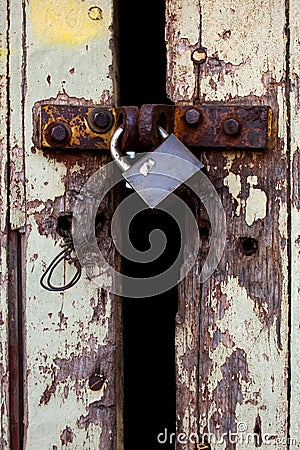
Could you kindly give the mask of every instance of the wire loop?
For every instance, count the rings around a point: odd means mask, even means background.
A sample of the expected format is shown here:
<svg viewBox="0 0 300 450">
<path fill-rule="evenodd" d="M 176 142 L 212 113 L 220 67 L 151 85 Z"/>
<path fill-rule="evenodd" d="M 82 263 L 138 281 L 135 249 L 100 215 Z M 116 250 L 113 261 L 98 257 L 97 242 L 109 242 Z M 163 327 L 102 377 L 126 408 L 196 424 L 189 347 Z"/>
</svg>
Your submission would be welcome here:
<svg viewBox="0 0 300 450">
<path fill-rule="evenodd" d="M 43 288 L 49 291 L 59 292 L 64 291 L 74 286 L 79 280 L 81 276 L 81 266 L 77 257 L 72 257 L 71 254 L 74 250 L 73 240 L 70 232 L 66 239 L 66 243 L 61 245 L 63 249 L 52 261 L 40 279 L 40 283 Z M 76 269 L 76 272 L 71 281 L 66 284 L 62 286 L 54 286 L 51 281 L 54 271 L 63 260 L 73 263 Z"/>
</svg>

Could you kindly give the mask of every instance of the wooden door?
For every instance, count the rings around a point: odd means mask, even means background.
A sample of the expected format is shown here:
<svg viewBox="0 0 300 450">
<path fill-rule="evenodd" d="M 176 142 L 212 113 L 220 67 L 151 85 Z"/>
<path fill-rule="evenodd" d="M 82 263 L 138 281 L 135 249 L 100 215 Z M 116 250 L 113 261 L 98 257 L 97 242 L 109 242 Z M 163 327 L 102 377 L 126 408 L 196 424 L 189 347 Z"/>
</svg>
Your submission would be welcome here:
<svg viewBox="0 0 300 450">
<path fill-rule="evenodd" d="M 299 305 L 299 207 L 299 28 L 300 10 L 297 0 L 243 1 L 239 2 L 166 0 L 167 96 L 176 104 L 220 103 L 271 106 L 277 118 L 277 138 L 275 148 L 260 152 L 210 150 L 197 153 L 222 201 L 227 217 L 226 247 L 220 264 L 209 280 L 200 284 L 199 277 L 208 246 L 202 245 L 196 265 L 178 287 L 179 306 L 176 322 L 176 430 L 162 430 L 164 436 L 178 449 L 199 450 L 202 439 L 213 448 L 299 448 Z M 89 176 L 109 160 L 107 152 L 45 153 L 36 146 L 38 128 L 37 113 L 40 106 L 49 103 L 78 105 L 89 102 L 109 106 L 118 105 L 117 48 L 115 13 L 118 7 L 112 0 L 103 0 L 99 5 L 89 0 L 29 0 L 5 0 L 0 11 L 0 110 L 1 190 L 0 233 L 1 289 L 0 293 L 1 449 L 55 449 L 61 448 L 114 450 L 123 448 L 120 301 L 107 291 L 96 286 L 83 276 L 74 289 L 59 293 L 49 293 L 40 286 L 40 278 L 47 265 L 59 251 L 62 240 L 57 231 L 57 220 L 72 213 L 76 197 Z M 107 231 L 118 198 L 113 191 L 100 214 L 103 221 L 101 241 L 110 263 L 119 265 Z M 204 245 L 211 232 L 205 209 L 186 191 L 185 200 L 196 216 Z M 97 372 L 106 378 L 102 389 L 96 392 L 89 389 L 89 378 Z M 192 53 L 199 48 L 206 49 L 207 59 L 202 65 L 192 60 Z M 68 280 L 73 274 L 70 264 L 65 264 L 55 277 Z"/>
<path fill-rule="evenodd" d="M 116 337 L 115 332 L 116 304 L 110 295 L 82 277 L 75 290 L 56 293 L 45 291 L 40 284 L 40 277 L 46 267 L 60 250 L 61 239 L 57 231 L 57 218 L 71 213 L 76 195 L 90 174 L 106 162 L 107 154 L 103 153 L 53 155 L 42 152 L 35 145 L 38 129 L 37 112 L 40 105 L 46 103 L 83 104 L 88 100 L 105 106 L 117 103 L 115 83 L 116 68 L 113 56 L 115 49 L 113 7 L 111 0 L 103 0 L 98 7 L 93 1 L 58 0 L 24 2 L 18 1 L 3 2 L 1 10 L 1 174 L 2 189 L 1 233 L 8 232 L 8 237 L 2 241 L 1 324 L 2 358 L 1 381 L 1 448 L 54 449 L 69 447 L 78 449 L 105 448 L 117 449 L 116 350 Z M 105 375 L 105 382 L 101 391 L 96 393 L 89 389 L 89 378 L 96 373 Z M 72 267 L 66 263 L 56 274 L 54 283 L 62 283 L 72 277 Z M 109 215 L 114 201 L 111 197 L 105 213 Z M 107 257 L 114 259 L 114 249 Z"/>
<path fill-rule="evenodd" d="M 229 104 L 258 105 L 270 105 L 278 119 L 277 143 L 273 149 L 264 152 L 224 151 L 204 151 L 201 156 L 211 180 L 218 191 L 227 215 L 227 241 L 223 257 L 216 271 L 206 283 L 199 285 L 199 265 L 194 269 L 180 286 L 180 304 L 176 324 L 177 372 L 177 426 L 178 448 L 193 449 L 198 435 L 211 444 L 211 448 L 286 448 L 299 446 L 299 392 L 297 377 L 299 326 L 298 308 L 299 288 L 299 157 L 297 133 L 299 94 L 299 2 L 270 2 L 176 1 L 167 2 L 167 13 L 168 81 L 167 86 L 169 97 L 177 104 L 188 103 L 217 102 Z M 194 63 L 191 57 L 193 51 L 203 47 L 207 49 L 207 61 L 202 64 Z M 200 227 L 207 226 L 205 213 L 196 203 L 195 209 Z"/>
</svg>

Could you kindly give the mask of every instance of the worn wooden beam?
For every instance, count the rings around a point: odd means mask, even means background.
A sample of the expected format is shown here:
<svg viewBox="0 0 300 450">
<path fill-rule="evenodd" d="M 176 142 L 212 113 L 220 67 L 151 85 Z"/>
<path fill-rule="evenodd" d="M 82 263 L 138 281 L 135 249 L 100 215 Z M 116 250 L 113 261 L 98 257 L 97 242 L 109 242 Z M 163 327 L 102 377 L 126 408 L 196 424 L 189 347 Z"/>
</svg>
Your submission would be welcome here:
<svg viewBox="0 0 300 450">
<path fill-rule="evenodd" d="M 1 450 L 8 448 L 9 444 L 9 402 L 8 397 L 9 383 L 8 360 L 8 314 L 7 291 L 8 278 L 7 261 L 7 163 L 7 151 L 8 143 L 7 138 L 8 110 L 7 106 L 8 98 L 8 44 L 7 40 L 8 24 L 8 2 L 3 2 L 0 12 L 0 351 L 0 406 L 1 410 L 0 431 L 0 446 Z"/>
<path fill-rule="evenodd" d="M 187 443 L 179 448 L 194 449 L 188 438 L 191 433 L 220 441 L 220 449 L 248 448 L 245 435 L 249 434 L 252 444 L 267 449 L 288 438 L 288 299 L 289 291 L 287 214 L 289 205 L 287 184 L 288 146 L 286 72 L 286 21 L 284 1 L 272 1 L 266 4 L 259 1 L 225 2 L 220 1 L 186 2 L 167 2 L 167 8 L 170 42 L 168 49 L 168 93 L 175 103 L 213 101 L 254 105 L 262 104 L 271 106 L 278 119 L 278 137 L 274 149 L 265 153 L 237 152 L 203 152 L 201 158 L 207 169 L 208 175 L 221 197 L 227 218 L 226 248 L 218 268 L 207 282 L 199 285 L 199 274 L 207 253 L 205 247 L 200 251 L 198 263 L 180 287 L 180 303 L 176 330 L 178 404 L 177 405 L 178 432 L 187 435 Z M 199 227 L 209 229 L 208 217 L 203 207 L 190 195 L 188 200 L 198 219 Z M 193 64 L 191 57 L 192 51 L 200 45 L 207 48 L 207 62 L 201 65 Z"/>
<path fill-rule="evenodd" d="M 287 19 L 289 22 L 289 40 L 290 56 L 289 60 L 290 94 L 290 137 L 291 153 L 290 166 L 291 204 L 290 230 L 291 236 L 291 270 L 290 274 L 291 278 L 291 333 L 290 366 L 291 388 L 290 413 L 290 432 L 289 434 L 291 446 L 295 445 L 298 449 L 300 445 L 300 420 L 298 412 L 300 408 L 300 383 L 299 379 L 300 363 L 300 353 L 299 349 L 300 335 L 299 331 L 300 317 L 299 303 L 300 285 L 300 143 L 300 99 L 299 95 L 300 81 L 300 49 L 299 45 L 300 33 L 300 6 L 298 1 L 290 1 Z"/>
<path fill-rule="evenodd" d="M 113 105 L 116 100 L 114 87 L 116 68 L 113 58 L 113 9 L 111 0 L 103 0 L 99 6 L 90 1 L 83 2 L 50 0 L 47 4 L 39 0 L 28 2 L 10 0 L 10 33 L 9 66 L 11 79 L 10 100 L 11 185 L 10 196 L 12 229 L 24 232 L 24 253 L 21 257 L 22 277 L 24 281 L 21 308 L 24 308 L 24 321 L 20 323 L 24 345 L 19 351 L 24 363 L 24 418 L 20 410 L 20 423 L 24 422 L 24 439 L 19 448 L 50 448 L 54 450 L 68 445 L 74 448 L 95 448 L 116 449 L 120 439 L 117 435 L 117 420 L 121 428 L 116 397 L 117 348 L 116 321 L 119 313 L 116 299 L 83 277 L 73 290 L 62 293 L 49 293 L 40 286 L 39 281 L 43 271 L 60 249 L 61 239 L 57 232 L 57 219 L 62 214 L 71 214 L 77 196 L 84 183 L 108 158 L 101 155 L 46 155 L 34 146 L 38 125 L 36 121 L 38 105 L 48 101 L 75 104 L 93 101 L 103 105 Z M 100 208 L 99 242 L 111 263 L 115 263 L 115 256 L 107 232 L 116 194 L 111 193 Z M 89 377 L 100 371 L 106 380 L 101 391 L 95 392 L 89 389 Z M 70 264 L 65 264 L 55 273 L 55 282 L 68 280 L 72 271 Z M 6 439 L 4 414 L 2 440 Z"/>
</svg>

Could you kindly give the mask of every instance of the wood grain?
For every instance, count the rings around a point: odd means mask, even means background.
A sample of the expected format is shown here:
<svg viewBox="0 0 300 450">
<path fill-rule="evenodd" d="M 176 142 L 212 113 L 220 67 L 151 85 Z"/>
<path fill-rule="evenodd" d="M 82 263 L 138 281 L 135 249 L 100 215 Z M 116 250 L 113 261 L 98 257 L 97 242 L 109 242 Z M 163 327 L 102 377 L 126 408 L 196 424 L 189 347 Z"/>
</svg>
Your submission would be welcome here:
<svg viewBox="0 0 300 450">
<path fill-rule="evenodd" d="M 206 253 L 205 247 L 200 250 L 198 263 L 180 287 L 180 305 L 176 328 L 177 370 L 177 404 L 178 432 L 187 436 L 186 444 L 177 448 L 194 449 L 196 445 L 187 439 L 192 432 L 211 440 L 220 440 L 220 449 L 249 448 L 243 430 L 253 440 L 252 447 L 275 448 L 277 442 L 288 441 L 288 302 L 289 298 L 288 245 L 289 234 L 287 221 L 289 204 L 289 195 L 287 179 L 288 155 L 288 125 L 286 79 L 286 19 L 284 2 L 273 1 L 267 4 L 260 1 L 251 2 L 244 0 L 240 3 L 212 1 L 200 2 L 198 7 L 192 2 L 187 5 L 178 0 L 166 3 L 173 41 L 168 50 L 168 91 L 172 100 L 178 103 L 208 102 L 213 101 L 243 104 L 265 104 L 271 106 L 278 119 L 278 136 L 275 149 L 262 153 L 231 151 L 203 151 L 200 158 L 206 167 L 208 176 L 220 195 L 227 217 L 226 247 L 221 262 L 211 278 L 205 284 L 199 285 L 199 276 Z M 200 228 L 207 227 L 207 215 L 202 205 L 187 193 L 188 201 L 197 217 Z M 200 44 L 207 48 L 208 60 L 201 66 L 194 66 L 188 56 Z M 186 45 L 182 52 L 177 51 L 183 39 Z M 201 34 L 197 38 L 196 25 Z"/>
<path fill-rule="evenodd" d="M 290 220 L 291 234 L 291 339 L 290 367 L 291 381 L 290 420 L 290 434 L 291 444 L 295 444 L 299 448 L 300 444 L 299 440 L 300 432 L 300 420 L 298 413 L 300 406 L 300 388 L 299 377 L 300 363 L 299 342 L 300 338 L 299 327 L 300 319 L 299 304 L 300 282 L 300 184 L 300 150 L 299 146 L 300 138 L 300 109 L 299 86 L 300 67 L 299 63 L 300 59 L 300 50 L 299 41 L 300 31 L 299 27 L 300 19 L 300 6 L 298 1 L 291 1 L 288 18 L 289 22 L 290 53 L 289 68 L 291 96 L 290 97 L 290 132 L 291 158 L 290 165 L 291 175 L 290 179 L 291 187 L 291 216 Z"/>
<path fill-rule="evenodd" d="M 7 109 L 8 93 L 8 85 L 7 68 L 8 56 L 7 33 L 8 25 L 7 2 L 4 2 L 0 11 L 0 351 L 0 406 L 1 410 L 0 431 L 0 448 L 3 450 L 9 446 L 9 424 L 8 419 L 9 401 L 8 397 L 9 383 L 8 358 L 8 311 L 7 290 L 8 280 L 7 257 L 7 157 L 7 135 L 8 113 Z"/>
<path fill-rule="evenodd" d="M 34 146 L 34 137 L 38 130 L 37 111 L 39 104 L 44 102 L 76 104 L 91 100 L 98 104 L 112 105 L 115 100 L 113 56 L 112 1 L 105 0 L 95 9 L 94 3 L 50 0 L 47 4 L 38 0 L 25 3 L 18 0 L 11 0 L 10 5 L 10 105 L 11 179 L 10 191 L 11 227 L 24 233 L 23 277 L 26 284 L 22 288 L 24 314 L 23 329 L 24 349 L 18 349 L 24 357 L 24 416 L 19 419 L 24 422 L 24 440 L 22 448 L 54 450 L 66 446 L 77 449 L 104 448 L 108 450 L 117 448 L 116 359 L 116 321 L 118 307 L 114 297 L 103 291 L 84 277 L 74 288 L 63 293 L 50 293 L 42 289 L 38 281 L 46 267 L 59 251 L 62 240 L 57 231 L 57 219 L 62 214 L 72 214 L 76 197 L 86 180 L 103 164 L 107 163 L 107 157 L 90 153 L 57 155 L 44 153 Z M 99 239 L 109 261 L 113 265 L 115 257 L 107 231 L 115 199 L 113 192 L 100 207 L 99 214 L 103 216 L 103 222 L 99 229 Z M 88 386 L 89 377 L 100 372 L 106 379 L 100 392 L 92 392 Z M 67 281 L 72 274 L 72 267 L 66 263 L 56 272 L 54 282 Z"/>
</svg>

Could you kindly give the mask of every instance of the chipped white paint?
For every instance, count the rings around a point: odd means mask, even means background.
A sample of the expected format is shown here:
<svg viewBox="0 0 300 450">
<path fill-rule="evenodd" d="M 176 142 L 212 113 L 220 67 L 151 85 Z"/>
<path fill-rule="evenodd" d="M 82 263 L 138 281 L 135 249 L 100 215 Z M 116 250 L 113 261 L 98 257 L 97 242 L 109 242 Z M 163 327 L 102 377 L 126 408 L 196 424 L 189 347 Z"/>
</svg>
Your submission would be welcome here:
<svg viewBox="0 0 300 450">
<path fill-rule="evenodd" d="M 292 273 L 291 286 L 292 295 L 291 304 L 291 416 L 290 414 L 291 422 L 290 436 L 298 441 L 297 448 L 300 448 L 300 418 L 299 414 L 300 406 L 300 382 L 299 378 L 300 368 L 300 310 L 299 306 L 300 290 L 300 200 L 299 196 L 300 186 L 300 115 L 300 101 L 299 97 L 300 71 L 300 5 L 298 0 L 292 0 L 290 3 L 290 36 L 291 40 L 290 44 L 291 54 L 290 62 L 291 100 L 291 160 L 292 172 L 291 177 L 292 193 L 291 204 L 292 208 L 291 213 L 291 275 Z"/>
<path fill-rule="evenodd" d="M 22 125 L 23 121 L 23 113 L 22 100 L 24 87 L 22 78 L 24 70 L 22 47 L 23 14 L 21 1 L 13 3 L 14 19 L 10 21 L 9 43 L 10 47 L 8 58 L 10 77 L 10 112 L 10 144 L 11 148 L 10 153 L 11 160 L 10 163 L 11 175 L 10 198 L 12 207 L 10 212 L 12 229 L 24 226 L 25 222 L 25 188 L 24 184 L 23 135 Z"/>
<path fill-rule="evenodd" d="M 7 191 L 6 179 L 7 177 L 7 133 L 6 129 L 7 119 L 7 112 L 6 108 L 7 102 L 7 60 L 8 52 L 5 31 L 8 25 L 7 21 L 6 6 L 6 2 L 4 1 L 0 10 L 0 100 L 0 193 L 0 350 L 0 371 L 1 375 L 0 390 L 0 406 L 1 410 L 0 431 L 0 446 L 1 450 L 8 448 L 9 444 L 8 402 L 8 382 L 9 378 L 8 369 L 8 322 L 7 279 L 7 266 L 6 237 Z"/>
<path fill-rule="evenodd" d="M 262 190 L 256 187 L 257 183 L 257 176 L 250 176 L 246 178 L 249 185 L 249 196 L 246 201 L 246 222 L 250 227 L 255 221 L 259 219 L 263 219 L 266 215 L 267 209 L 267 197 L 266 193 Z"/>
<path fill-rule="evenodd" d="M 199 18 L 200 6 L 198 0 L 189 0 L 185 1 L 184 5 L 179 2 L 175 2 L 171 0 L 166 0 L 166 15 L 167 19 L 166 24 L 167 66 L 167 74 L 168 80 L 167 87 L 170 98 L 176 98 L 177 101 L 186 100 L 186 98 L 191 99 L 194 93 L 195 85 L 195 81 L 193 71 L 193 64 L 191 58 L 192 50 L 196 49 L 198 45 L 199 35 Z"/>
<path fill-rule="evenodd" d="M 257 103 L 266 92 L 266 85 L 272 82 L 272 78 L 279 83 L 284 75 L 284 51 L 278 51 L 282 46 L 285 25 L 284 2 L 275 0 L 270 1 L 267 8 L 263 0 L 244 0 L 238 4 L 233 1 L 217 3 L 213 0 L 200 2 L 201 8 L 202 45 L 208 49 L 209 64 L 200 82 L 201 98 L 207 100 L 225 100 L 229 98 L 246 96 L 250 94 L 257 97 Z M 168 67 L 168 73 L 173 86 L 170 90 L 170 96 L 175 102 L 192 100 L 195 85 L 193 77 L 194 68 L 191 62 L 187 63 L 189 57 L 188 52 L 196 42 L 200 19 L 198 2 L 181 3 L 180 1 L 173 2 L 169 1 L 167 13 L 171 22 L 172 14 L 176 14 L 176 20 L 172 28 L 172 35 L 173 39 L 169 48 Z M 185 59 L 182 63 L 183 55 L 179 53 L 175 42 L 179 42 L 182 35 L 190 45 L 183 54 Z"/>
<path fill-rule="evenodd" d="M 111 386 L 107 384 L 99 393 L 91 393 L 87 386 L 89 374 L 81 372 L 85 360 L 91 360 L 91 370 L 101 347 L 107 344 L 112 299 L 108 298 L 99 323 L 92 320 L 94 310 L 100 297 L 99 289 L 83 277 L 73 290 L 63 293 L 49 293 L 41 288 L 39 281 L 45 267 L 60 250 L 60 240 L 42 234 L 37 222 L 39 216 L 47 206 L 48 210 L 43 220 L 52 215 L 54 204 L 57 211 L 65 212 L 69 199 L 64 199 L 66 187 L 72 190 L 72 183 L 66 182 L 67 170 L 65 164 L 45 155 L 33 146 L 33 136 L 32 110 L 35 102 L 65 94 L 65 101 L 69 102 L 70 96 L 92 100 L 96 103 L 111 104 L 114 95 L 113 64 L 111 44 L 112 34 L 112 0 L 102 0 L 99 6 L 90 1 L 79 2 L 75 0 L 49 1 L 33 0 L 25 3 L 18 0 L 10 0 L 10 51 L 6 52 L 3 46 L 5 35 L 1 39 L 0 63 L 2 74 L 6 69 L 6 56 L 9 55 L 10 85 L 10 139 L 13 150 L 11 156 L 13 178 L 11 193 L 11 216 L 12 226 L 17 229 L 27 223 L 26 246 L 26 262 L 25 355 L 25 426 L 24 449 L 52 449 L 65 447 L 77 449 L 101 447 L 101 436 L 103 424 L 80 425 L 80 418 L 87 416 L 90 403 L 100 400 Z M 2 283 L 0 300 L 5 327 L 0 325 L 2 347 L 3 381 L 6 376 L 6 328 L 5 284 Z M 1 392 L 1 407 L 4 412 L 1 420 L 3 440 L 7 439 L 7 386 Z M 71 277 L 72 268 L 68 265 L 56 271 L 54 283 L 61 282 L 61 276 Z M 3 148 L 1 170 L 3 175 L 5 168 L 5 134 L 3 125 L 0 129 L 0 144 Z M 59 378 L 64 362 L 72 364 L 69 377 Z M 70 171 L 70 177 L 83 172 L 80 163 L 75 163 Z M 0 12 L 1 30 L 7 29 L 4 6 Z M 64 442 L 62 436 L 68 426 L 72 432 L 71 441 Z M 5 99 L 6 90 L 4 77 L 1 81 L 1 100 Z M 1 233 L 4 228 L 2 213 L 6 213 L 4 201 L 0 215 Z M 4 101 L 0 108 L 1 124 L 5 120 Z M 23 207 L 26 193 L 27 217 Z M 24 154 L 26 168 L 24 177 Z"/>
<path fill-rule="evenodd" d="M 285 420 L 273 420 L 279 414 L 285 414 L 285 379 L 284 372 L 281 372 L 281 355 L 278 349 L 276 327 L 276 320 L 270 329 L 266 328 L 256 309 L 254 301 L 249 296 L 245 288 L 241 287 L 238 279 L 230 277 L 225 282 L 221 283 L 221 292 L 226 296 L 229 305 L 222 320 L 216 320 L 216 327 L 223 333 L 228 333 L 231 344 L 229 352 L 233 352 L 237 348 L 244 350 L 247 358 L 250 379 L 247 383 L 241 380 L 243 403 L 237 403 L 236 416 L 236 423 L 245 423 L 249 433 L 253 432 L 254 424 L 253 420 L 259 413 L 263 426 L 263 433 L 274 436 L 279 439 L 286 438 Z M 228 348 L 224 350 L 224 345 L 220 344 L 211 356 L 217 367 L 222 367 L 228 354 Z M 282 340 L 288 331 L 286 316 L 283 322 L 283 328 L 281 332 Z M 238 447 L 245 450 L 250 447 L 245 443 L 241 443 Z M 261 448 L 270 448 L 270 442 L 266 441 Z M 283 299 L 286 307 L 287 300 Z M 212 379 L 215 373 L 212 372 Z"/>
<path fill-rule="evenodd" d="M 240 199 L 241 190 L 242 186 L 241 185 L 240 175 L 238 173 L 237 175 L 232 172 L 229 172 L 228 176 L 224 178 L 224 185 L 228 187 L 230 193 L 237 203 L 237 207 L 235 212 L 231 213 L 234 215 L 239 216 L 241 211 L 241 197 Z"/>
<path fill-rule="evenodd" d="M 245 152 L 223 151 L 224 164 L 221 168 L 224 172 L 225 199 L 232 202 L 231 228 L 229 236 L 230 252 L 235 252 L 234 246 L 240 236 L 254 236 L 262 246 L 259 250 L 268 263 L 278 265 L 278 280 L 271 281 L 278 285 L 279 298 L 271 300 L 258 297 L 265 290 L 247 289 L 247 272 L 260 285 L 259 274 L 261 269 L 264 283 L 268 283 L 268 270 L 262 269 L 254 256 L 253 260 L 233 254 L 234 264 L 241 264 L 244 269 L 244 281 L 227 274 L 234 270 L 230 261 L 217 275 L 210 283 L 207 289 L 206 305 L 201 310 L 201 314 L 209 313 L 209 323 L 202 321 L 201 337 L 212 341 L 203 343 L 201 349 L 206 355 L 199 354 L 201 376 L 205 382 L 201 386 L 202 403 L 193 409 L 192 404 L 188 409 L 191 416 L 196 415 L 200 408 L 200 430 L 207 431 L 229 432 L 221 418 L 232 420 L 232 426 L 243 422 L 251 434 L 259 415 L 262 426 L 261 433 L 275 436 L 271 442 L 264 442 L 261 449 L 276 448 L 275 438 L 285 439 L 287 435 L 287 386 L 286 382 L 288 354 L 288 274 L 286 189 L 284 167 L 281 184 L 277 184 L 278 194 L 273 196 L 271 205 L 268 187 L 272 193 L 273 186 L 265 179 L 266 173 L 264 155 L 259 154 L 248 157 Z M 278 114 L 278 136 L 282 140 L 275 153 L 285 159 L 287 152 L 287 110 L 285 86 L 286 61 L 285 0 L 271 0 L 267 4 L 261 0 L 228 1 L 214 0 L 202 1 L 197 5 L 177 0 L 168 2 L 169 21 L 173 20 L 172 37 L 176 42 L 168 47 L 168 94 L 175 103 L 193 102 L 197 92 L 199 102 L 220 101 L 244 104 L 270 104 Z M 200 66 L 182 63 L 182 56 L 175 45 L 184 35 L 188 44 L 184 56 L 187 60 L 188 49 L 192 52 L 200 24 L 201 45 L 207 48 L 208 61 Z M 275 206 L 279 208 L 278 218 L 273 225 L 273 234 L 260 243 L 260 227 L 277 212 L 271 210 Z M 230 371 L 238 377 L 238 389 L 241 395 L 224 393 L 224 386 L 232 387 L 225 377 Z M 298 310 L 294 317 L 295 355 L 293 361 L 299 361 L 299 330 L 300 316 Z M 294 255 L 294 271 L 298 274 L 294 292 L 295 309 L 299 293 L 299 243 Z M 294 411 L 298 411 L 300 394 L 299 383 L 296 379 L 299 372 L 298 362 L 294 362 L 295 376 Z M 232 362 L 239 364 L 239 357 L 246 362 L 247 369 L 243 379 L 241 370 L 227 366 Z M 272 301 L 278 301 L 281 317 L 271 316 L 267 325 L 267 318 L 272 307 Z M 208 172 L 218 180 L 219 172 L 211 170 L 215 165 L 213 156 L 208 158 Z M 294 65 L 299 64 L 299 37 L 293 37 L 298 54 L 294 58 Z M 294 28 L 299 36 L 299 14 L 293 16 Z M 180 376 L 186 384 L 190 379 L 184 367 Z M 254 447 L 241 442 L 236 446 L 240 450 Z M 197 27 L 190 31 L 194 21 L 199 7 Z M 183 16 L 181 12 L 189 8 L 190 20 Z M 300 430 L 300 424 L 298 416 L 294 422 L 295 429 Z M 300 9 L 293 0 L 293 10 Z M 185 415 L 186 423 L 193 418 Z M 197 72 L 200 76 L 197 90 Z M 296 229 L 298 223 L 295 219 L 293 225 Z M 220 296 L 226 296 L 226 300 L 220 300 Z M 180 347 L 180 354 L 184 354 L 184 349 Z M 190 445 L 183 450 L 191 450 Z M 186 321 L 191 320 L 187 313 Z M 190 393 L 194 389 L 189 385 Z"/>
</svg>

